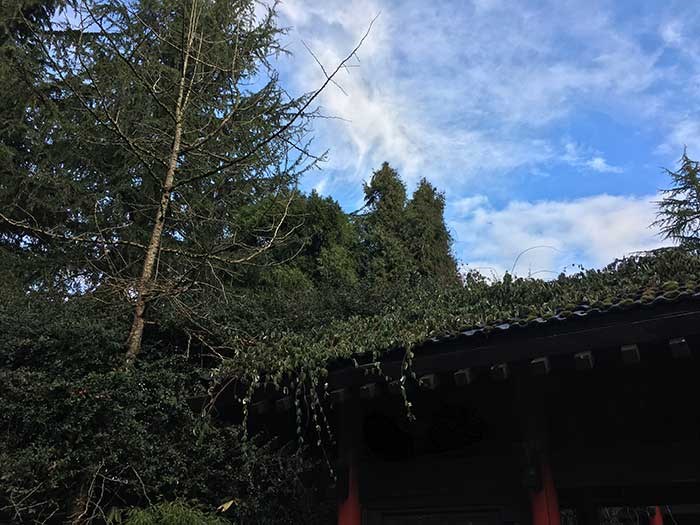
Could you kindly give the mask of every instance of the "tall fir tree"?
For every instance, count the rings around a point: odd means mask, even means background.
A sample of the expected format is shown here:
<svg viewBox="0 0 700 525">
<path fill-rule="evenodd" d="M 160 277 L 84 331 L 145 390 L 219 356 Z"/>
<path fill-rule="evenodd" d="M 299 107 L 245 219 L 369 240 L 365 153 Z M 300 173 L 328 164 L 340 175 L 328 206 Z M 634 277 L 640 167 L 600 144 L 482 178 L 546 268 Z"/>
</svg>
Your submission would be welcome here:
<svg viewBox="0 0 700 525">
<path fill-rule="evenodd" d="M 681 246 L 691 249 L 700 249 L 700 163 L 689 158 L 685 152 L 680 161 L 680 167 L 675 171 L 667 170 L 673 185 L 668 189 L 662 191 L 662 198 L 658 203 L 659 209 L 654 226 L 659 227 L 665 238 L 678 242 Z"/>
<path fill-rule="evenodd" d="M 365 203 L 371 213 L 369 220 L 381 224 L 387 228 L 399 228 L 402 221 L 407 196 L 406 188 L 397 171 L 390 166 L 388 162 L 384 162 L 380 168 L 373 173 L 369 183 L 364 186 Z"/>
<path fill-rule="evenodd" d="M 8 213 L 13 206 L 22 206 L 22 199 L 18 195 L 20 182 L 30 176 L 32 167 L 43 150 L 46 131 L 54 123 L 49 105 L 45 103 L 57 89 L 49 83 L 39 81 L 47 64 L 39 45 L 37 34 L 51 31 L 52 16 L 66 6 L 66 0 L 18 0 L 14 2 L 0 2 L 0 85 L 4 88 L 0 97 L 0 212 Z M 43 253 L 18 230 L 0 219 L 0 271 L 2 282 L 18 286 L 22 283 L 52 280 L 48 276 L 55 267 L 50 258 Z"/>
<path fill-rule="evenodd" d="M 127 338 L 127 363 L 139 353 L 145 325 L 157 322 L 156 311 L 166 306 L 190 316 L 197 310 L 187 297 L 216 289 L 240 267 L 268 256 L 285 239 L 284 230 L 298 177 L 315 162 L 307 153 L 309 106 L 318 91 L 292 99 L 281 86 L 269 59 L 282 51 L 273 8 L 260 15 L 254 1 L 165 0 L 128 2 L 79 0 L 71 14 L 51 32 L 36 24 L 26 25 L 27 38 L 17 46 L 26 53 L 38 49 L 43 67 L 24 71 L 34 96 L 11 130 L 16 137 L 31 131 L 31 148 L 16 147 L 12 162 L 10 172 L 0 188 L 2 244 L 8 249 L 46 262 L 44 273 L 33 272 L 27 285 L 36 290 L 59 286 L 64 295 L 89 290 L 103 294 L 103 299 L 133 308 L 133 323 Z"/>
<path fill-rule="evenodd" d="M 408 278 L 415 270 L 412 257 L 402 238 L 402 231 L 405 218 L 406 188 L 397 171 L 385 161 L 380 168 L 373 173 L 369 183 L 364 186 L 366 213 L 361 219 L 361 227 L 365 252 L 365 271 L 375 286 L 383 288 L 394 285 L 400 280 Z"/>
<path fill-rule="evenodd" d="M 398 172 L 385 162 L 372 176 L 369 183 L 365 185 L 365 199 L 367 210 L 361 221 L 366 257 L 366 270 L 371 279 L 389 286 L 396 286 L 400 280 L 423 278 L 448 283 L 458 282 L 456 263 L 451 253 L 451 238 L 444 221 L 444 197 L 425 179 L 421 180 L 411 199 L 407 200 L 406 188 Z"/>
<path fill-rule="evenodd" d="M 457 281 L 458 275 L 456 262 L 451 252 L 452 239 L 448 231 L 444 220 L 445 198 L 443 194 L 438 192 L 434 186 L 425 179 L 421 179 L 418 186 L 407 205 L 405 214 L 406 216 L 403 236 L 421 274 L 446 283 L 453 283 Z"/>
</svg>

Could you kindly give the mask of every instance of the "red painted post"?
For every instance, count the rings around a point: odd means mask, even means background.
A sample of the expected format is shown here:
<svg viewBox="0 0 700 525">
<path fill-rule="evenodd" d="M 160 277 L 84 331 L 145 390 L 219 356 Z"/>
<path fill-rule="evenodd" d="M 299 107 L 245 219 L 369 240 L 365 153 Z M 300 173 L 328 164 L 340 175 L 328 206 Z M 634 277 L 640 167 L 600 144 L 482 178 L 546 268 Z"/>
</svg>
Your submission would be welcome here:
<svg viewBox="0 0 700 525">
<path fill-rule="evenodd" d="M 663 525 L 663 515 L 660 506 L 656 506 L 654 514 L 650 517 L 649 521 L 649 525 Z"/>
<path fill-rule="evenodd" d="M 339 503 L 338 512 L 338 525 L 361 525 L 361 511 L 359 499 L 357 465 L 351 464 L 348 469 L 348 493 L 347 498 Z"/>
<path fill-rule="evenodd" d="M 339 454 L 340 464 L 347 469 L 347 495 L 338 502 L 338 525 L 361 525 L 362 515 L 359 494 L 359 462 L 362 446 L 362 418 L 361 407 L 356 399 L 350 399 L 340 407 L 339 420 Z"/>
<path fill-rule="evenodd" d="M 548 460 L 545 457 L 540 463 L 542 486 L 540 491 L 531 493 L 532 517 L 532 521 L 533 525 L 561 525 L 557 493 Z"/>
</svg>

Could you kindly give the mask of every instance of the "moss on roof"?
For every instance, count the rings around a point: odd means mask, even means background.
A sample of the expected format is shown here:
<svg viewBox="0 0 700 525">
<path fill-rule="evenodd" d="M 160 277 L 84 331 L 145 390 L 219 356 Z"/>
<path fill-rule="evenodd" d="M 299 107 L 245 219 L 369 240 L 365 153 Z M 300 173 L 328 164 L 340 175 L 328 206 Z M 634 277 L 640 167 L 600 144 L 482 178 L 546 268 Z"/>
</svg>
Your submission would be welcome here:
<svg viewBox="0 0 700 525">
<path fill-rule="evenodd" d="M 600 270 L 589 270 L 547 281 L 531 278 L 514 278 L 509 275 L 498 281 L 492 282 L 475 273 L 467 275 L 463 286 L 443 287 L 428 283 L 401 290 L 380 315 L 347 317 L 305 330 L 279 334 L 264 339 L 245 351 L 245 357 L 229 362 L 225 372 L 239 375 L 249 373 L 251 368 L 267 371 L 267 378 L 278 384 L 288 373 L 298 373 L 303 378 L 322 376 L 329 362 L 369 354 L 376 360 L 385 352 L 399 348 L 409 350 L 435 337 L 444 337 L 475 329 L 487 332 L 503 324 L 522 326 L 541 323 L 549 319 L 581 316 L 583 312 L 652 307 L 656 304 L 686 298 L 700 299 L 700 255 L 679 249 L 662 249 L 621 259 Z"/>
</svg>

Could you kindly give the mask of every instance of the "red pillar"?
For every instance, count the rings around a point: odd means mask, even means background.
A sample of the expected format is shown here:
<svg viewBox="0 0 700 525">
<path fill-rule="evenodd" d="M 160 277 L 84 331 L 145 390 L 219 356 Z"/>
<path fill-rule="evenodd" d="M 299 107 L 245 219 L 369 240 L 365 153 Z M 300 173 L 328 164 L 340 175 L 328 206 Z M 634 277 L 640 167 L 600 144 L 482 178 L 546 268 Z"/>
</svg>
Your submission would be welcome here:
<svg viewBox="0 0 700 525">
<path fill-rule="evenodd" d="M 663 517 L 662 512 L 660 506 L 656 506 L 655 509 L 654 514 L 650 517 L 649 521 L 649 525 L 663 525 Z"/>
<path fill-rule="evenodd" d="M 362 446 L 362 415 L 361 408 L 357 399 L 350 399 L 340 407 L 339 416 L 339 441 L 338 439 L 340 465 L 345 467 L 347 474 L 347 494 L 342 494 L 338 504 L 338 525 L 361 525 L 361 509 L 359 495 L 359 462 Z"/>
<path fill-rule="evenodd" d="M 548 459 L 543 459 L 540 463 L 542 486 L 540 491 L 531 493 L 532 515 L 532 521 L 533 525 L 560 525 L 560 516 L 557 493 L 552 476 L 551 469 Z"/>
<path fill-rule="evenodd" d="M 338 510 L 338 525 L 361 525 L 361 512 L 359 498 L 358 484 L 357 467 L 355 464 L 350 464 L 348 470 L 348 493 L 347 498 L 339 503 Z"/>
</svg>

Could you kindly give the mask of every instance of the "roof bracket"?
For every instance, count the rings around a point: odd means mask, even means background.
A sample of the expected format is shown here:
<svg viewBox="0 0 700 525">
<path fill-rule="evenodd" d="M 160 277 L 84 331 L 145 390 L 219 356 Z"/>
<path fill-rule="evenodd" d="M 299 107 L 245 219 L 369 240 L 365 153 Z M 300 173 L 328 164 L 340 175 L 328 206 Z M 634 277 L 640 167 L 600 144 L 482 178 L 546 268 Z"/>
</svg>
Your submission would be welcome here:
<svg viewBox="0 0 700 525">
<path fill-rule="evenodd" d="M 590 351 L 585 351 L 574 354 L 574 358 L 575 364 L 576 369 L 580 371 L 589 370 L 593 369 L 595 363 L 594 354 Z"/>
<path fill-rule="evenodd" d="M 669 345 L 673 358 L 685 358 L 690 357 L 691 353 L 690 347 L 688 343 L 684 337 L 674 338 L 669 341 Z"/>
<path fill-rule="evenodd" d="M 461 387 L 471 384 L 473 378 L 472 373 L 470 368 L 466 368 L 458 370 L 453 373 L 453 377 L 455 385 Z"/>
<path fill-rule="evenodd" d="M 507 363 L 502 363 L 495 365 L 491 366 L 490 371 L 493 379 L 499 381 L 504 381 L 508 379 L 510 375 L 510 371 L 509 367 Z"/>
<path fill-rule="evenodd" d="M 621 354 L 622 358 L 624 364 L 629 365 L 636 364 L 640 362 L 640 355 L 638 346 L 635 344 L 631 344 L 627 345 L 623 345 L 620 349 Z"/>
<path fill-rule="evenodd" d="M 550 371 L 550 362 L 548 357 L 540 357 L 530 361 L 530 368 L 533 374 L 537 376 L 542 376 L 547 375 Z"/>
</svg>

